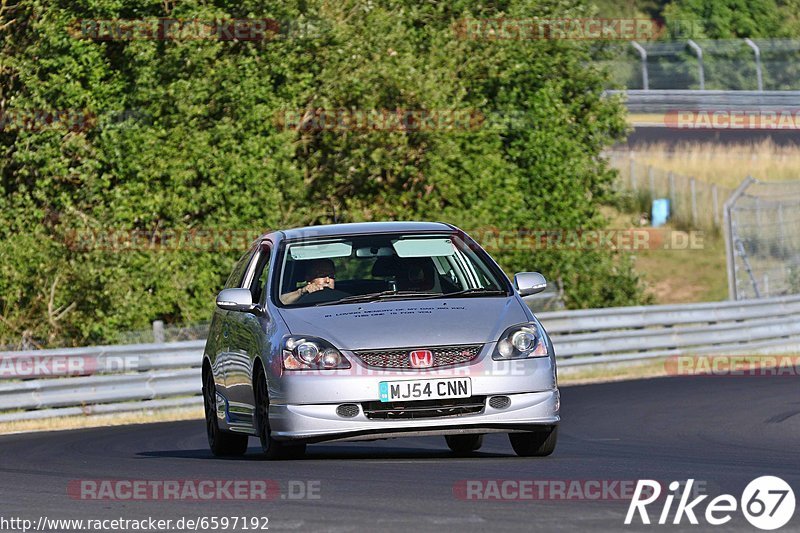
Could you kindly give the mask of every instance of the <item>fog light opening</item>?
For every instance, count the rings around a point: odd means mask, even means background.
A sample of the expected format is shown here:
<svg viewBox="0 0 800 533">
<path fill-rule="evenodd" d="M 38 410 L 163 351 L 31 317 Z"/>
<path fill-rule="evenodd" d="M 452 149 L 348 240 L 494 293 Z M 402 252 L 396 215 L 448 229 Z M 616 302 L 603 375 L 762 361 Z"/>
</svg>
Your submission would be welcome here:
<svg viewBox="0 0 800 533">
<path fill-rule="evenodd" d="M 359 414 L 360 410 L 359 406 L 355 404 L 342 404 L 337 407 L 336 412 L 340 417 L 347 418 L 351 418 L 356 416 Z"/>
<path fill-rule="evenodd" d="M 494 396 L 490 398 L 489 403 L 490 407 L 497 409 L 503 409 L 507 408 L 510 404 L 510 398 L 507 396 Z"/>
</svg>

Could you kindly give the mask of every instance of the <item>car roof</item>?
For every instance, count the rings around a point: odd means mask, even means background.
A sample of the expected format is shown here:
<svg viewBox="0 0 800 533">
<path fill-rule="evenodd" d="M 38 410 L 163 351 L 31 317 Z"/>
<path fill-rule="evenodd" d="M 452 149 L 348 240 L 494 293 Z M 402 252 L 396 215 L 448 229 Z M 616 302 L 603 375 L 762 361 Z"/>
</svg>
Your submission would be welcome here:
<svg viewBox="0 0 800 533">
<path fill-rule="evenodd" d="M 370 222 L 348 223 L 301 227 L 279 231 L 283 239 L 294 239 L 339 236 L 348 236 L 381 233 L 408 232 L 430 232 L 434 231 L 451 232 L 457 229 L 452 226 L 444 223 L 438 222 L 394 221 L 390 222 Z"/>
</svg>

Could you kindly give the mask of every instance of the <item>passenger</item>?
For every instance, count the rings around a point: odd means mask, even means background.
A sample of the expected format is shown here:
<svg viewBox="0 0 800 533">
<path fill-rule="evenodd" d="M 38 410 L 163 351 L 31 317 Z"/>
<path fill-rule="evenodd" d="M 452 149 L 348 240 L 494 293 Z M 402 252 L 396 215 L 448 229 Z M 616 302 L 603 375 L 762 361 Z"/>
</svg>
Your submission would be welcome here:
<svg viewBox="0 0 800 533">
<path fill-rule="evenodd" d="M 305 268 L 305 280 L 307 284 L 293 291 L 286 293 L 281 296 L 281 302 L 286 305 L 294 304 L 301 297 L 306 294 L 312 293 L 326 288 L 331 289 L 335 289 L 335 267 L 333 261 L 329 259 L 316 259 L 309 261 Z"/>
</svg>

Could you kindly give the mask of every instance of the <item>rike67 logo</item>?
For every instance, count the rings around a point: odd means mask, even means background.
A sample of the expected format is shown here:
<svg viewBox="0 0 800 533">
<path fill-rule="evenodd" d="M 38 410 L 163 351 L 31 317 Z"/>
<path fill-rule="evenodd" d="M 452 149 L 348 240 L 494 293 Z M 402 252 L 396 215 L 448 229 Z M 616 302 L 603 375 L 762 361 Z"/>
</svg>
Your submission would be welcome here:
<svg viewBox="0 0 800 533">
<path fill-rule="evenodd" d="M 704 513 L 699 512 L 708 495 L 697 496 L 690 501 L 694 479 L 690 479 L 684 484 L 674 480 L 669 485 L 669 492 L 663 500 L 663 507 L 657 519 L 658 524 L 667 524 L 671 514 L 674 500 L 679 499 L 670 523 L 681 524 L 684 517 L 690 524 L 698 525 L 698 514 L 710 525 L 724 525 L 732 519 L 732 514 L 739 509 L 750 524 L 761 530 L 775 530 L 787 524 L 792 518 L 795 508 L 795 496 L 791 486 L 782 479 L 774 476 L 762 476 L 750 482 L 744 490 L 739 500 L 729 494 L 723 494 L 715 497 L 706 503 Z M 642 524 L 651 524 L 651 519 L 647 507 L 660 499 L 662 491 L 661 484 L 654 480 L 639 480 L 624 522 L 627 526 L 633 523 L 637 514 Z"/>
</svg>

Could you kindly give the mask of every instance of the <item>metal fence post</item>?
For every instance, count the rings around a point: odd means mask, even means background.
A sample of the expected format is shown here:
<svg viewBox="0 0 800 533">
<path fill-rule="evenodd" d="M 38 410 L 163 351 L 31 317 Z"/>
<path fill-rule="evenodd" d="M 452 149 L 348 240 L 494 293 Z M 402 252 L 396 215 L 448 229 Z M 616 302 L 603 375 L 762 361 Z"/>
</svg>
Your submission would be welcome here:
<svg viewBox="0 0 800 533">
<path fill-rule="evenodd" d="M 712 184 L 711 187 L 712 198 L 713 208 L 713 225 L 719 225 L 719 216 L 718 195 L 717 184 Z"/>
<path fill-rule="evenodd" d="M 161 320 L 157 320 L 152 323 L 154 343 L 164 343 L 165 341 L 164 322 Z"/>
<path fill-rule="evenodd" d="M 668 175 L 669 189 L 669 194 L 670 202 L 673 203 L 675 202 L 675 180 L 673 172 L 670 171 Z M 670 210 L 674 212 L 674 206 L 670 206 Z"/>
<path fill-rule="evenodd" d="M 760 55 L 760 50 L 756 44 L 749 38 L 745 38 L 744 40 L 747 45 L 753 50 L 755 58 L 756 71 L 757 77 L 757 89 L 759 92 L 763 92 L 763 79 L 761 62 Z"/>
<path fill-rule="evenodd" d="M 649 80 L 647 64 L 647 52 L 640 44 L 635 41 L 631 41 L 631 44 L 634 48 L 639 54 L 641 59 L 642 71 L 642 84 L 643 90 L 649 90 Z"/>
<path fill-rule="evenodd" d="M 778 237 L 780 241 L 780 245 L 779 246 L 781 257 L 785 257 L 788 252 L 787 240 L 786 233 L 786 226 L 783 214 L 783 203 L 778 204 Z"/>
<path fill-rule="evenodd" d="M 700 90 L 705 90 L 704 75 L 703 57 L 703 53 L 701 47 L 695 42 L 690 38 L 687 43 L 695 52 L 698 59 L 699 76 L 699 80 Z"/>
<path fill-rule="evenodd" d="M 756 196 L 755 201 L 756 222 L 758 226 L 763 227 L 762 212 L 763 214 L 763 212 L 761 208 L 761 198 Z"/>
<path fill-rule="evenodd" d="M 733 243 L 734 235 L 731 212 L 736 201 L 755 180 L 749 175 L 737 188 L 726 201 L 723 207 L 723 213 L 724 219 L 723 226 L 725 237 L 725 244 L 727 264 L 729 299 L 734 300 L 738 299 L 736 284 L 734 247 Z"/>
</svg>

